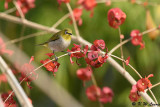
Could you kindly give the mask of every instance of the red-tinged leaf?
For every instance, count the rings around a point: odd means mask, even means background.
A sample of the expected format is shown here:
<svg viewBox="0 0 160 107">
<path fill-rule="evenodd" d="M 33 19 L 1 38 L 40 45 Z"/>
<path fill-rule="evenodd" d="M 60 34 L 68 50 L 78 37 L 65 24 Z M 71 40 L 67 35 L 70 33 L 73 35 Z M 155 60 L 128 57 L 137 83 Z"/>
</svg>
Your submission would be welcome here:
<svg viewBox="0 0 160 107">
<path fill-rule="evenodd" d="M 130 60 L 130 55 L 125 61 L 126 65 L 128 65 Z"/>
<path fill-rule="evenodd" d="M 153 77 L 154 75 L 153 74 L 149 74 L 147 78 Z"/>
<path fill-rule="evenodd" d="M 34 62 L 34 56 L 31 56 L 29 63 L 30 65 L 33 60 Z"/>
<path fill-rule="evenodd" d="M 29 89 L 32 89 L 31 85 L 30 87 L 30 82 L 27 82 L 27 85 Z"/>
<path fill-rule="evenodd" d="M 14 95 L 12 94 L 6 102 L 4 103 L 5 107 L 18 107 L 15 100 L 13 98 Z M 6 92 L 8 93 L 3 93 L 2 92 L 1 97 L 4 102 L 8 97 L 10 93 L 10 91 Z"/>
<path fill-rule="evenodd" d="M 87 44 L 83 50 L 84 54 L 86 55 L 88 51 L 88 46 Z"/>
<path fill-rule="evenodd" d="M 10 55 L 10 57 L 13 53 L 13 51 L 11 50 L 6 49 L 6 45 L 1 37 L 0 38 L 0 55 L 5 53 Z"/>
<path fill-rule="evenodd" d="M 145 47 L 145 43 L 143 42 L 144 41 L 140 42 L 139 46 L 140 44 L 140 49 L 146 48 Z"/>
<path fill-rule="evenodd" d="M 48 59 L 44 60 L 45 61 L 41 60 L 40 63 L 45 64 L 44 67 L 49 71 L 53 72 L 53 75 L 55 71 L 56 73 L 58 69 L 60 64 L 59 63 L 55 61 L 51 61 L 50 59 Z"/>
<path fill-rule="evenodd" d="M 5 82 L 6 83 L 7 82 L 7 78 L 6 78 L 5 74 L 1 74 L 0 77 L 0 85 L 1 83 L 1 82 Z"/>
<path fill-rule="evenodd" d="M 148 77 L 142 78 L 138 80 L 136 85 L 138 90 L 139 91 L 140 91 L 144 92 L 145 88 L 146 90 L 147 88 L 152 86 L 152 85 L 149 79 L 151 77 L 153 77 L 153 74 L 149 74 L 151 75 L 148 75 Z"/>
<path fill-rule="evenodd" d="M 55 54 L 53 53 L 46 53 L 48 54 L 44 54 L 50 57 L 51 57 Z"/>
<path fill-rule="evenodd" d="M 72 57 L 74 57 L 78 59 L 84 57 L 85 57 L 86 53 L 87 52 L 81 52 L 81 47 L 80 45 L 74 44 L 73 43 L 74 47 L 73 46 L 71 50 L 68 49 L 67 51 L 70 52 L 74 52 L 76 53 L 71 53 L 70 58 L 70 60 L 71 64 L 75 63 L 72 61 Z M 87 45 L 85 50 L 89 51 L 86 49 L 88 49 Z M 76 52 L 76 51 L 80 51 L 80 52 Z"/>
</svg>

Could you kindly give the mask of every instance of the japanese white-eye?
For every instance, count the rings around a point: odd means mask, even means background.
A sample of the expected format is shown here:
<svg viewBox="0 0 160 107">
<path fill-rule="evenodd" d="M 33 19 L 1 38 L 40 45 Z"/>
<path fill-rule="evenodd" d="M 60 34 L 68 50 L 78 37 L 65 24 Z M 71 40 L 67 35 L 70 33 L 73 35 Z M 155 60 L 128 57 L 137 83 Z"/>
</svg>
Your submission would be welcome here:
<svg viewBox="0 0 160 107">
<path fill-rule="evenodd" d="M 46 46 L 44 47 L 48 47 L 54 52 L 52 53 L 56 52 L 60 52 L 63 51 L 70 45 L 71 41 L 72 30 L 68 28 L 67 28 L 65 29 L 64 29 L 56 33 L 47 41 L 41 44 L 37 44 L 39 45 Z"/>
</svg>

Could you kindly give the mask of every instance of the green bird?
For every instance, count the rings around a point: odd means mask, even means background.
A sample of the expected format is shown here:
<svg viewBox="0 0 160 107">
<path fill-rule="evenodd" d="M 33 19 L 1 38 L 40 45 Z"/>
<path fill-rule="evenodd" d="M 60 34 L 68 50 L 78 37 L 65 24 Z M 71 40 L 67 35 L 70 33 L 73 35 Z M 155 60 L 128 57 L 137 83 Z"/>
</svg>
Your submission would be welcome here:
<svg viewBox="0 0 160 107">
<path fill-rule="evenodd" d="M 53 52 L 53 53 L 56 52 L 62 52 L 63 51 L 70 45 L 71 41 L 72 30 L 68 28 L 64 29 L 56 33 L 47 41 L 41 44 L 37 44 L 40 45 L 50 48 Z M 58 59 L 55 54 L 55 59 L 58 60 Z"/>
</svg>

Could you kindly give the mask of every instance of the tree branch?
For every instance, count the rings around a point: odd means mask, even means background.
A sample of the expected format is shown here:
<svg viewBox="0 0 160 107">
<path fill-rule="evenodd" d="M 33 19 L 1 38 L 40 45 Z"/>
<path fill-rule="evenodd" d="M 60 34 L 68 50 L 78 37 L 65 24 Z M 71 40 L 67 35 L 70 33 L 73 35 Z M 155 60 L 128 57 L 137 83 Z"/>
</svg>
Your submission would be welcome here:
<svg viewBox="0 0 160 107">
<path fill-rule="evenodd" d="M 34 70 L 38 70 L 38 76 L 40 78 L 32 82 L 36 83 L 34 84 L 37 86 L 50 98 L 58 105 L 61 107 L 83 107 L 81 103 L 78 101 L 71 95 L 60 85 L 58 84 L 56 80 L 49 76 L 47 72 L 42 69 L 41 68 L 40 70 L 38 65 L 36 65 L 33 61 L 32 64 L 36 69 Z M 17 70 L 20 70 L 22 65 L 30 60 L 30 59 L 23 51 L 18 48 L 17 47 L 17 46 L 13 44 L 9 48 L 15 51 L 17 56 L 18 56 L 18 58 L 16 57 L 7 57 L 9 56 L 4 54 L 5 59 L 6 58 L 8 58 L 9 61 L 13 64 L 15 64 L 15 62 L 19 64 L 19 67 L 18 65 Z M 7 40 L 6 36 L 1 33 L 0 34 L 3 39 L 3 40 L 7 41 Z"/>
<path fill-rule="evenodd" d="M 7 65 L 1 56 L 0 57 L 0 68 L 1 70 L 6 76 L 10 85 L 14 91 L 22 107 L 33 107 L 31 103 L 29 101 L 27 96 L 22 88 L 15 77 L 11 70 Z"/>
<path fill-rule="evenodd" d="M 8 15 L 4 13 L 0 13 L 0 18 L 6 20 L 11 21 L 15 23 L 22 24 L 24 24 L 29 27 L 42 30 L 50 32 L 54 32 L 54 33 L 60 30 L 56 29 L 52 29 L 50 28 L 36 23 L 26 20 L 22 22 L 23 21 L 19 18 L 9 15 Z M 133 85 L 137 83 L 136 82 L 134 78 L 125 70 L 113 59 L 110 57 L 107 59 L 108 63 L 109 63 L 121 74 Z M 92 44 L 89 42 L 80 37 L 80 39 L 79 37 L 77 41 L 77 38 L 74 36 L 72 36 L 72 40 L 76 42 L 81 43 L 85 45 L 88 45 L 90 47 Z M 155 102 L 150 98 L 151 97 L 147 95 L 149 94 L 141 92 L 140 95 L 149 103 L 155 104 Z"/>
<path fill-rule="evenodd" d="M 0 95 L 0 107 L 4 107 L 3 100 L 2 102 L 1 93 Z"/>
</svg>

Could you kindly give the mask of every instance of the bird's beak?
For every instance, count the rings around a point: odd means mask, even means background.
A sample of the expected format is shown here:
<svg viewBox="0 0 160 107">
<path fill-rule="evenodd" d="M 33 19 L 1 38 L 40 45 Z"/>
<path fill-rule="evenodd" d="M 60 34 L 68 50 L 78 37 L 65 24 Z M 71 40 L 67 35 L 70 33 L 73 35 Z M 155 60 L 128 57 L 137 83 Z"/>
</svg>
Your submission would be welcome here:
<svg viewBox="0 0 160 107">
<path fill-rule="evenodd" d="M 67 31 L 67 34 L 72 35 L 72 33 L 68 33 Z"/>
</svg>

